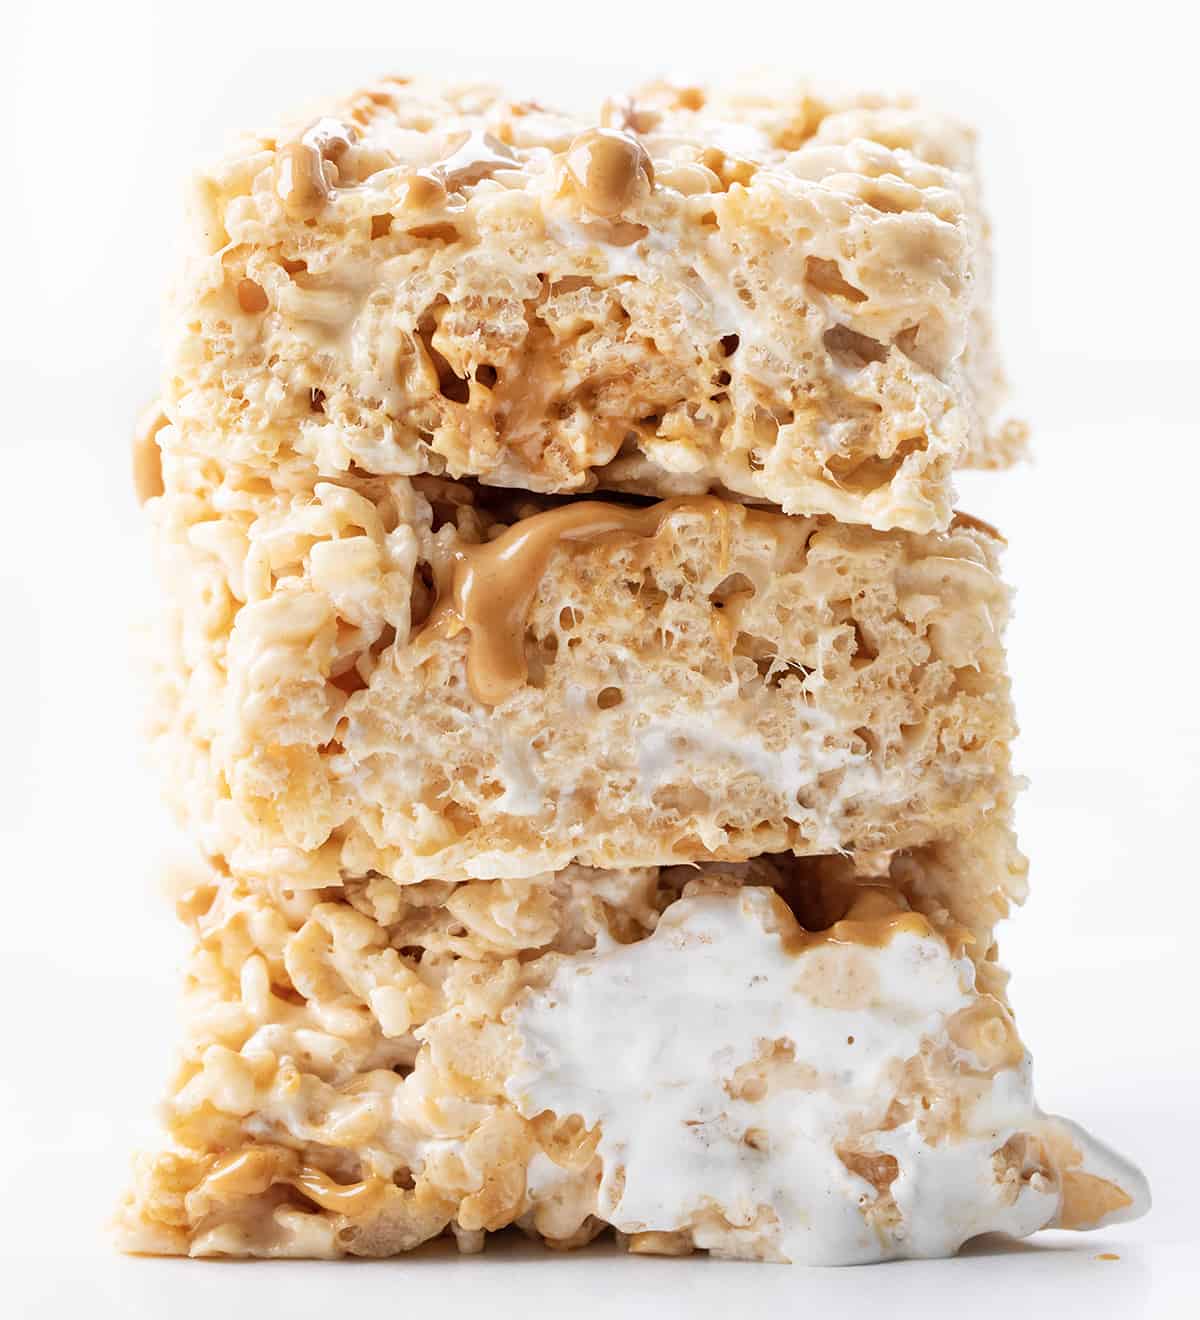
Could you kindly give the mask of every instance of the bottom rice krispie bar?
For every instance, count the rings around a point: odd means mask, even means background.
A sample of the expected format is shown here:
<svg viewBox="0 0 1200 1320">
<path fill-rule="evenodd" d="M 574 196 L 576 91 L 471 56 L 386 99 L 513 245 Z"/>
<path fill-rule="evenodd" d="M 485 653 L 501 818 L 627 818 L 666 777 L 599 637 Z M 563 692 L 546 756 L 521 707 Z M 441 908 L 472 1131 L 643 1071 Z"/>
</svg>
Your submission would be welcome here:
<svg viewBox="0 0 1200 1320">
<path fill-rule="evenodd" d="M 118 1217 L 124 1246 L 133 1251 L 242 1256 L 391 1255 L 450 1232 L 464 1251 L 481 1250 L 486 1233 L 513 1224 L 559 1248 L 584 1244 L 611 1225 L 633 1252 L 679 1254 L 699 1248 L 727 1256 L 833 1264 L 951 1253 L 976 1233 L 1098 1226 L 1142 1212 L 1148 1199 L 1141 1175 L 1068 1122 L 1042 1114 L 1032 1099 L 1030 1061 L 1008 1010 L 991 931 L 1021 870 L 1006 828 L 992 823 L 972 837 L 893 856 L 887 875 L 862 879 L 844 857 L 770 857 L 747 863 L 600 872 L 575 865 L 533 879 L 399 885 L 377 876 L 335 890 L 262 892 L 213 869 L 180 900 L 197 940 L 188 981 L 189 1037 L 168 1100 L 171 1148 L 138 1164 L 135 1187 Z"/>
</svg>

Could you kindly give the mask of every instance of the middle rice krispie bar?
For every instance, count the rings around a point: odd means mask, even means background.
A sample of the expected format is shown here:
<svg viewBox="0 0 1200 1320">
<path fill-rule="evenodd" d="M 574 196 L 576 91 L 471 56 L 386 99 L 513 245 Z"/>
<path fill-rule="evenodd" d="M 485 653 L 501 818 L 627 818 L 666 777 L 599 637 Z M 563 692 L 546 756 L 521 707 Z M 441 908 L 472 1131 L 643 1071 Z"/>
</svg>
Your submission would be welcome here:
<svg viewBox="0 0 1200 1320">
<path fill-rule="evenodd" d="M 175 426 L 161 429 L 166 493 L 154 502 L 173 609 L 161 675 L 158 738 L 172 792 L 208 854 L 225 858 L 238 876 L 313 888 L 372 873 L 407 882 L 537 874 L 576 862 L 606 868 L 750 858 L 766 852 L 851 852 L 869 869 L 889 853 L 962 831 L 1012 798 L 1008 743 L 1015 732 L 1001 642 L 1009 595 L 997 575 L 997 534 L 967 517 L 940 533 L 877 532 L 820 518 L 787 517 L 704 496 L 655 503 L 541 499 L 429 478 L 319 478 L 300 462 L 262 472 L 188 452 Z"/>
</svg>

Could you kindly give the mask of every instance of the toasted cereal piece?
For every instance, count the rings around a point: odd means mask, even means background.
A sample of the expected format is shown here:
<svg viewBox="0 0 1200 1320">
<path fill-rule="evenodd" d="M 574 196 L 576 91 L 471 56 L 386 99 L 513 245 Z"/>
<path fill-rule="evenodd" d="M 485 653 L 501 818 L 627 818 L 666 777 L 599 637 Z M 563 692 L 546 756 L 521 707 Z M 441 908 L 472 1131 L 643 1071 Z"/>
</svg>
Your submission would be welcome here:
<svg viewBox="0 0 1200 1320">
<path fill-rule="evenodd" d="M 602 868 L 847 850 L 869 867 L 889 853 L 970 828 L 1013 795 L 1008 742 L 1014 731 L 1001 639 L 1009 595 L 997 575 L 997 534 L 965 517 L 941 533 L 885 532 L 762 511 L 707 495 L 647 503 L 582 500 L 560 503 L 427 478 L 344 478 L 335 483 L 282 464 L 267 475 L 186 451 L 187 430 L 163 428 L 165 495 L 153 502 L 172 601 L 156 726 L 170 790 L 209 855 L 225 857 L 237 874 L 313 887 L 372 872 L 407 882 L 537 874 L 576 862 Z"/>
<path fill-rule="evenodd" d="M 215 872 L 180 903 L 197 936 L 188 984 L 189 1033 L 166 1107 L 171 1147 L 138 1163 L 135 1187 L 118 1216 L 122 1244 L 130 1250 L 203 1256 L 388 1256 L 449 1232 L 466 1252 L 482 1249 L 485 1234 L 514 1223 L 556 1248 L 581 1245 L 612 1225 L 631 1251 L 679 1254 L 698 1248 L 729 1257 L 834 1264 L 950 1254 L 979 1232 L 1099 1227 L 1142 1214 L 1149 1202 L 1142 1175 L 1072 1124 L 1043 1114 L 1033 1100 L 1029 1057 L 1015 1030 L 987 924 L 966 930 L 934 896 L 957 866 L 989 869 L 989 857 L 961 843 L 915 850 L 876 881 L 857 880 L 846 858 L 761 858 L 754 863 L 606 872 L 580 868 L 519 880 L 398 886 L 379 877 L 349 883 L 340 893 L 265 895 Z M 977 882 L 948 884 L 952 902 Z"/>
<path fill-rule="evenodd" d="M 451 88 L 387 79 L 271 134 L 251 138 L 197 181 L 194 248 L 174 299 L 165 406 L 192 443 L 225 460 L 262 466 L 297 452 L 327 476 L 434 474 L 559 495 L 605 488 L 659 496 L 717 493 L 801 514 L 924 532 L 949 524 L 956 466 L 1005 464 L 1022 449 L 1023 430 L 994 421 L 1005 391 L 990 328 L 988 233 L 979 203 L 971 134 L 956 122 L 911 104 L 785 88 L 767 96 L 656 86 L 585 116 L 568 116 L 479 87 Z"/>
</svg>

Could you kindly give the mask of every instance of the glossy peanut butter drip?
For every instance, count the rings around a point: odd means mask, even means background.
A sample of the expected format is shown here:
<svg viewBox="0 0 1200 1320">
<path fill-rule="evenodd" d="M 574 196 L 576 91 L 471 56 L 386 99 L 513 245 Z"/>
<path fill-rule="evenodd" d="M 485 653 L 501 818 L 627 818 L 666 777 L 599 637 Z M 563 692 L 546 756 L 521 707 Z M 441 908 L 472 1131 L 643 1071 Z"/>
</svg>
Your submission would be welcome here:
<svg viewBox="0 0 1200 1320">
<path fill-rule="evenodd" d="M 1025 1056 L 1025 1050 L 1009 1010 L 993 995 L 981 994 L 975 1002 L 948 1020 L 947 1031 L 952 1041 L 961 1048 L 970 1051 L 983 1064 L 985 1071 L 992 1073 L 1008 1068 L 1018 1068 Z"/>
<path fill-rule="evenodd" d="M 226 1200 L 261 1194 L 277 1183 L 288 1183 L 309 1200 L 327 1211 L 351 1216 L 371 1213 L 377 1206 L 388 1184 L 378 1176 L 350 1184 L 339 1184 L 322 1171 L 302 1163 L 294 1153 L 279 1147 L 255 1147 L 251 1146 L 218 1159 L 202 1184 L 203 1191 L 215 1200 Z"/>
<path fill-rule="evenodd" d="M 1112 1181 L 1075 1170 L 1067 1170 L 1062 1175 L 1062 1202 L 1059 1214 L 1058 1226 L 1065 1229 L 1084 1230 L 1098 1226 L 1107 1216 L 1128 1208 L 1134 1203 L 1129 1193 Z"/>
<path fill-rule="evenodd" d="M 335 189 L 347 186 L 340 172 L 348 151 L 360 141 L 359 129 L 326 116 L 309 127 L 299 139 L 280 145 L 275 162 L 275 185 L 286 214 L 293 219 L 310 219 L 329 201 Z M 446 192 L 471 187 L 500 170 L 517 168 L 520 163 L 512 149 L 493 135 L 478 129 L 471 131 L 458 148 L 442 160 L 409 176 L 408 198 L 416 205 L 432 205 L 445 200 Z"/>
<path fill-rule="evenodd" d="M 1060 1172 L 1062 1190 L 1057 1226 L 1066 1229 L 1084 1230 L 1096 1227 L 1107 1217 L 1133 1206 L 1133 1198 L 1127 1190 L 1113 1181 L 1083 1169 L 1084 1153 L 1068 1133 L 1060 1126 L 1049 1129 L 1045 1134 L 1049 1157 Z"/>
<path fill-rule="evenodd" d="M 617 214 L 634 200 L 640 187 L 648 191 L 653 187 L 654 171 L 649 157 L 637 138 L 627 133 L 606 128 L 596 128 L 579 135 L 572 143 L 566 155 L 566 172 L 581 202 L 590 210 L 599 215 L 609 217 Z"/>
<path fill-rule="evenodd" d="M 822 930 L 808 930 L 801 926 L 783 899 L 776 894 L 772 896 L 780 936 L 786 951 L 791 954 L 800 954 L 822 946 L 851 944 L 881 949 L 900 933 L 910 933 L 927 939 L 937 934 L 926 917 L 912 910 L 897 889 L 886 885 L 863 884 L 849 887 L 848 903 L 841 918 Z"/>
<path fill-rule="evenodd" d="M 494 135 L 477 129 L 469 134 L 465 141 L 449 156 L 428 171 L 441 179 L 447 189 L 459 189 L 473 185 L 501 170 L 519 168 L 519 162 L 514 151 Z"/>
<path fill-rule="evenodd" d="M 956 510 L 951 521 L 951 530 L 968 529 L 980 531 L 1007 546 L 1007 540 L 995 526 L 979 518 L 960 510 Z"/>
<path fill-rule="evenodd" d="M 451 590 L 439 603 L 422 631 L 425 636 L 453 637 L 465 628 L 470 634 L 467 668 L 468 683 L 475 698 L 486 704 L 495 706 L 526 683 L 525 631 L 529 612 L 540 581 L 555 550 L 562 544 L 584 542 L 614 534 L 650 537 L 656 535 L 667 518 L 680 511 L 697 511 L 709 517 L 728 518 L 729 503 L 714 496 L 675 497 L 641 509 L 598 501 L 579 501 L 523 519 L 491 542 L 458 549 Z"/>
<path fill-rule="evenodd" d="M 336 163 L 357 140 L 357 131 L 335 119 L 324 117 L 315 122 L 302 136 L 299 141 L 287 143 L 280 147 L 275 164 L 276 190 L 287 214 L 295 218 L 311 217 L 328 200 L 333 182 L 338 178 Z M 327 171 L 327 163 L 333 166 Z"/>
<path fill-rule="evenodd" d="M 924 915 L 911 909 L 901 892 L 890 884 L 835 884 L 826 886 L 826 901 L 833 900 L 842 911 L 840 918 L 821 930 L 805 930 L 780 895 L 773 895 L 778 931 L 786 952 L 797 956 L 823 947 L 854 945 L 879 950 L 900 934 L 943 940 L 953 957 L 960 957 L 975 938 L 964 928 L 955 924 L 937 930 Z M 992 1075 L 1003 1069 L 1019 1067 L 1026 1054 L 1012 1017 L 1005 1005 L 993 995 L 980 993 L 973 1003 L 947 1020 L 947 1031 L 954 1044 L 974 1055 L 985 1074 Z"/>
</svg>

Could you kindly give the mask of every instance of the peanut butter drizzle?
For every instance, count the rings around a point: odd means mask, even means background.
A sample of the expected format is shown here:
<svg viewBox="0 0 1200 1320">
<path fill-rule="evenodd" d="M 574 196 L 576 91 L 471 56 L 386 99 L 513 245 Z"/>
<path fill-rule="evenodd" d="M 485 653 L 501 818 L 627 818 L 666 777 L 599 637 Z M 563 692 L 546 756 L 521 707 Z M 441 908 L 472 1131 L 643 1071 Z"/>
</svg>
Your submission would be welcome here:
<svg viewBox="0 0 1200 1320">
<path fill-rule="evenodd" d="M 924 915 L 909 909 L 900 892 L 887 885 L 864 884 L 854 887 L 854 893 L 843 916 L 825 929 L 810 931 L 800 926 L 791 910 L 778 894 L 772 895 L 780 936 L 785 952 L 795 956 L 828 945 L 855 945 L 883 949 L 897 934 L 910 933 L 922 937 L 934 937 L 937 933 Z"/>
<path fill-rule="evenodd" d="M 1087 1229 L 1095 1227 L 1108 1215 L 1132 1205 L 1132 1197 L 1116 1184 L 1101 1177 L 1073 1170 L 1067 1170 L 1062 1173 L 1062 1192 L 1057 1226 L 1066 1229 Z"/>
<path fill-rule="evenodd" d="M 1003 1004 L 992 995 L 981 995 L 976 1002 L 954 1014 L 947 1022 L 947 1031 L 954 1044 L 974 1055 L 987 1073 L 993 1073 L 1021 1065 L 1026 1052 L 1011 1016 Z"/>
<path fill-rule="evenodd" d="M 1004 545 L 1008 544 L 1006 539 L 1000 531 L 993 525 L 984 520 L 962 511 L 955 511 L 950 524 L 952 530 L 961 528 L 978 531 L 998 541 Z"/>
<path fill-rule="evenodd" d="M 298 1165 L 298 1159 L 292 1152 L 276 1147 L 248 1147 L 220 1158 L 215 1162 L 203 1183 L 204 1190 L 220 1200 L 261 1194 L 275 1181 L 288 1178 Z"/>
<path fill-rule="evenodd" d="M 1054 1227 L 1084 1230 L 1096 1227 L 1108 1216 L 1133 1204 L 1133 1199 L 1125 1189 L 1108 1179 L 1082 1171 L 1083 1153 L 1063 1128 L 1051 1121 L 1043 1129 L 1042 1138 L 1051 1162 L 1059 1174 L 1061 1188 L 1058 1215 Z"/>
<path fill-rule="evenodd" d="M 325 1173 L 309 1166 L 302 1166 L 296 1176 L 290 1180 L 292 1185 L 310 1200 L 324 1209 L 343 1215 L 359 1216 L 371 1213 L 382 1199 L 387 1182 L 377 1175 L 352 1184 L 338 1184 Z"/>
<path fill-rule="evenodd" d="M 296 1153 L 279 1147 L 249 1147 L 218 1159 L 204 1180 L 203 1188 L 209 1195 L 222 1200 L 260 1195 L 276 1183 L 287 1183 L 321 1208 L 334 1213 L 350 1216 L 365 1216 L 377 1208 L 389 1183 L 378 1175 L 352 1184 L 338 1184 L 323 1171 L 301 1163 Z"/>
<path fill-rule="evenodd" d="M 451 155 L 425 171 L 439 178 L 450 191 L 473 185 L 499 170 L 520 168 L 520 162 L 511 147 L 490 133 L 477 129 L 471 132 L 465 140 Z"/>
<path fill-rule="evenodd" d="M 714 496 L 679 496 L 641 509 L 598 501 L 578 501 L 520 520 L 491 542 L 457 549 L 451 591 L 436 605 L 420 636 L 453 637 L 465 629 L 470 634 L 467 664 L 468 686 L 478 701 L 494 707 L 524 685 L 528 674 L 524 637 L 530 607 L 540 581 L 556 548 L 564 542 L 580 543 L 616 533 L 652 538 L 673 513 L 691 509 L 712 517 L 722 517 L 723 554 L 727 546 L 729 503 Z"/>
<path fill-rule="evenodd" d="M 331 185 L 324 168 L 326 160 L 336 162 L 357 140 L 357 130 L 335 119 L 324 116 L 309 127 L 299 140 L 283 144 L 278 148 L 275 165 L 276 190 L 287 213 L 294 218 L 308 218 L 321 208 L 330 197 Z"/>
<path fill-rule="evenodd" d="M 583 205 L 595 214 L 606 217 L 616 216 L 633 201 L 640 187 L 653 188 L 654 172 L 650 158 L 635 136 L 610 128 L 594 128 L 586 131 L 574 139 L 565 156 L 566 173 Z"/>
</svg>

